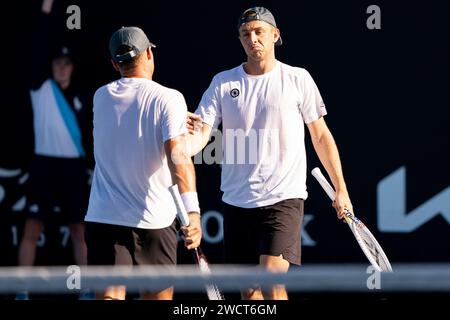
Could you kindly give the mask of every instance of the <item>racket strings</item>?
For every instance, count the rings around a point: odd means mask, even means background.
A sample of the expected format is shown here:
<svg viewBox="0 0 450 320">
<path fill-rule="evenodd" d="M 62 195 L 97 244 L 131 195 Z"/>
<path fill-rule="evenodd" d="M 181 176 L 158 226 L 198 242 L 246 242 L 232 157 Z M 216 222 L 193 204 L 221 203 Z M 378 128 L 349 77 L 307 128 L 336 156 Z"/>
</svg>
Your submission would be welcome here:
<svg viewBox="0 0 450 320">
<path fill-rule="evenodd" d="M 366 230 L 362 230 L 358 232 L 362 240 L 366 246 L 372 256 L 375 260 L 378 265 L 380 265 L 379 254 L 379 252 L 376 245 L 365 231 Z"/>
<path fill-rule="evenodd" d="M 392 268 L 388 260 L 381 247 L 373 236 L 367 228 L 363 224 L 363 227 L 354 226 L 353 230 L 358 236 L 361 241 L 360 245 L 365 252 L 369 255 L 379 268 L 380 270 L 385 271 L 392 271 Z"/>
<path fill-rule="evenodd" d="M 207 295 L 209 300 L 224 300 L 224 297 L 222 293 L 219 288 L 215 285 L 211 285 L 213 284 L 206 286 Z"/>
</svg>

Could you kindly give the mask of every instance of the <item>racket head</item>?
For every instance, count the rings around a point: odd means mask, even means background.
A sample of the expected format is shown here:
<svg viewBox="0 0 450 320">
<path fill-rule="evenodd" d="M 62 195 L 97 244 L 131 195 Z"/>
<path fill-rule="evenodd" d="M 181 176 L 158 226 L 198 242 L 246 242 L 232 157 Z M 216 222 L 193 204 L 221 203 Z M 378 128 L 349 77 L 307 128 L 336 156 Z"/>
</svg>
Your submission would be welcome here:
<svg viewBox="0 0 450 320">
<path fill-rule="evenodd" d="M 223 294 L 217 286 L 213 284 L 210 284 L 206 285 L 206 292 L 209 300 L 225 300 Z"/>
<path fill-rule="evenodd" d="M 377 271 L 382 272 L 392 272 L 393 270 L 389 261 L 387 257 L 382 248 L 376 239 L 370 231 L 353 213 L 347 212 L 345 216 L 346 221 L 362 250 L 371 264 Z"/>
</svg>

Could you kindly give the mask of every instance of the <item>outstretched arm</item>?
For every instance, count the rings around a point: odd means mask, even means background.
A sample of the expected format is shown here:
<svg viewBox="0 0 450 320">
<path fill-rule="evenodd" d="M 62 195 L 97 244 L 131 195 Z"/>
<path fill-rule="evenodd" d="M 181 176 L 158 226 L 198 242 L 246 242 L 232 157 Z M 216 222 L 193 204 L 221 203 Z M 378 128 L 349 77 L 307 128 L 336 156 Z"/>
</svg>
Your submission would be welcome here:
<svg viewBox="0 0 450 320">
<path fill-rule="evenodd" d="M 188 152 L 190 156 L 193 156 L 199 152 L 205 147 L 209 140 L 212 131 L 212 127 L 204 122 L 200 115 L 193 113 L 189 112 L 186 121 L 186 125 L 190 134 L 186 137 L 188 148 Z"/>
<path fill-rule="evenodd" d="M 322 117 L 317 120 L 307 124 L 311 137 L 314 148 L 322 164 L 325 168 L 333 184 L 336 191 L 336 197 L 333 205 L 337 212 L 339 218 L 343 218 L 345 213 L 344 208 L 348 209 L 349 211 L 353 212 L 353 208 L 348 193 L 342 170 L 341 163 L 337 146 L 331 133 L 325 122 L 324 118 Z"/>
<path fill-rule="evenodd" d="M 32 53 L 31 57 L 32 61 L 31 84 L 31 89 L 38 89 L 42 84 L 45 81 L 51 76 L 49 67 L 50 53 L 49 55 L 50 47 L 50 41 L 49 37 L 50 29 L 50 18 L 49 16 L 52 10 L 54 0 L 43 0 L 41 8 L 41 12 L 38 18 L 38 24 L 35 28 L 32 43 Z"/>
</svg>

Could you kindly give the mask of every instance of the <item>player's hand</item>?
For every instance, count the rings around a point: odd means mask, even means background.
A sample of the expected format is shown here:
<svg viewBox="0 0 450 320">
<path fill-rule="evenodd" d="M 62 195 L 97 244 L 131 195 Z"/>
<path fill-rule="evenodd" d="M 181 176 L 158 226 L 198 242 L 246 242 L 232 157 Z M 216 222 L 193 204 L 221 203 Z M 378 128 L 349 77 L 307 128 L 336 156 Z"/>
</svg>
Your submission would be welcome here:
<svg viewBox="0 0 450 320">
<path fill-rule="evenodd" d="M 189 226 L 185 227 L 181 227 L 184 234 L 184 239 L 186 248 L 188 249 L 192 249 L 197 248 L 200 244 L 202 236 L 202 232 L 200 216 L 198 213 L 193 212 L 188 214 L 189 218 Z"/>
<path fill-rule="evenodd" d="M 353 207 L 351 202 L 347 191 L 345 190 L 337 190 L 335 199 L 333 202 L 333 206 L 335 209 L 337 213 L 337 217 L 340 219 L 344 219 L 346 211 L 347 210 L 353 213 Z"/>
<path fill-rule="evenodd" d="M 198 115 L 194 113 L 188 112 L 188 115 L 186 121 L 186 126 L 190 134 L 194 134 L 195 132 L 200 130 L 203 126 L 203 120 L 200 115 Z"/>
</svg>

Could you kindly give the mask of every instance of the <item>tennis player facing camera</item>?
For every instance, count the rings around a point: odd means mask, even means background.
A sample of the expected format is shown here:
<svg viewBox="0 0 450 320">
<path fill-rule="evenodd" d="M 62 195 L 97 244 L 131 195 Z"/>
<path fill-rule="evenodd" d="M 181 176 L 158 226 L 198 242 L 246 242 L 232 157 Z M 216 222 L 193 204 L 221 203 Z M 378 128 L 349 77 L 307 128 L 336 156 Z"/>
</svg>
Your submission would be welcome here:
<svg viewBox="0 0 450 320">
<path fill-rule="evenodd" d="M 275 47 L 283 43 L 273 15 L 264 7 L 254 7 L 244 11 L 239 18 L 237 27 L 241 44 L 247 56 L 247 61 L 239 66 L 216 75 L 203 95 L 195 114 L 189 114 L 188 125 L 191 135 L 192 154 L 199 152 L 207 143 L 212 132 L 221 122 L 223 129 L 223 155 L 221 179 L 224 207 L 224 246 L 226 262 L 234 264 L 258 264 L 271 272 L 286 273 L 290 264 L 299 265 L 301 261 L 301 246 L 299 233 L 303 222 L 304 201 L 307 197 L 306 184 L 306 153 L 304 141 L 304 123 L 310 133 L 315 151 L 331 178 L 336 191 L 336 199 L 333 203 L 339 218 L 343 218 L 344 209 L 353 210 L 344 179 L 337 147 L 323 117 L 327 112 L 319 91 L 311 76 L 305 69 L 291 66 L 275 59 Z M 284 285 L 276 285 L 269 289 L 250 288 L 241 292 L 242 299 L 288 299 Z M 245 155 L 245 162 L 234 159 L 238 153 Z M 195 130 L 194 124 L 204 122 L 200 130 Z M 257 142 L 256 149 L 252 142 Z"/>
<path fill-rule="evenodd" d="M 122 27 L 112 35 L 109 45 L 113 67 L 121 73 L 121 78 L 98 89 L 94 97 L 94 152 L 96 164 L 94 172 L 88 211 L 86 217 L 86 237 L 89 265 L 175 265 L 177 256 L 177 238 L 176 207 L 168 188 L 177 183 L 185 207 L 189 214 L 189 227 L 183 227 L 186 248 L 191 249 L 199 246 L 202 234 L 193 162 L 186 150 L 185 143 L 187 108 L 183 95 L 176 90 L 167 88 L 153 81 L 154 61 L 153 45 L 142 30 L 136 27 Z M 156 292 L 142 292 L 142 299 L 172 300 L 173 288 L 169 287 Z M 116 286 L 107 288 L 105 293 L 99 294 L 97 298 L 110 299 L 125 299 L 125 286 Z"/>
</svg>

